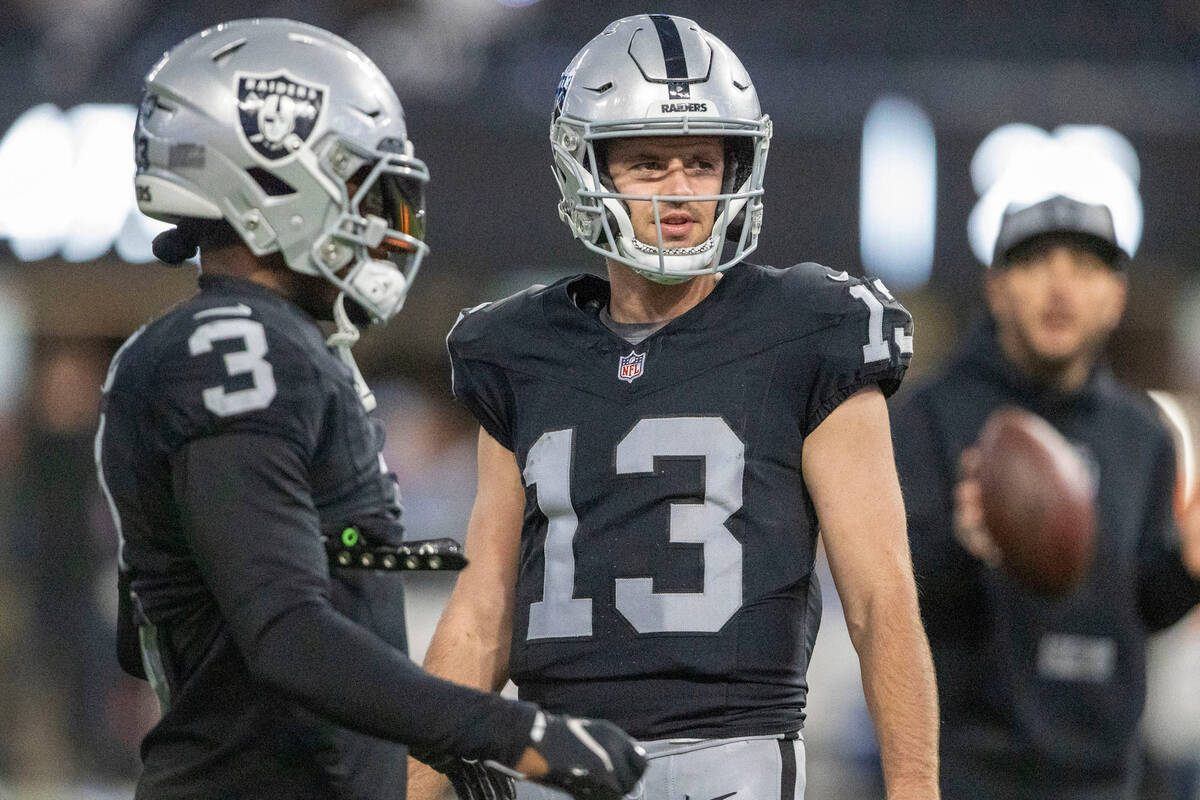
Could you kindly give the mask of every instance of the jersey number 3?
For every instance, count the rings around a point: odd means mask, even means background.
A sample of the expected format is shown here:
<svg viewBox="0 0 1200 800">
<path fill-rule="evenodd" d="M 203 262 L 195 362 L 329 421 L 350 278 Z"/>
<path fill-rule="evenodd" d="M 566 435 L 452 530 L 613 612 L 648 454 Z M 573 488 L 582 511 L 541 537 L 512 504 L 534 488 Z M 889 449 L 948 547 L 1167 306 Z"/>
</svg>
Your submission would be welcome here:
<svg viewBox="0 0 1200 800">
<path fill-rule="evenodd" d="M 225 353 L 224 362 L 229 378 L 250 375 L 251 386 L 231 391 L 220 385 L 205 388 L 201 394 L 205 407 L 214 414 L 223 417 L 268 407 L 277 393 L 272 365 L 264 359 L 268 349 L 265 332 L 261 322 L 249 319 L 222 319 L 201 324 L 188 339 L 189 351 L 193 357 L 212 352 L 214 342 L 241 339 L 242 348 Z"/>
<path fill-rule="evenodd" d="M 703 590 L 698 592 L 654 593 L 652 577 L 615 579 L 615 607 L 638 633 L 681 632 L 716 633 L 742 605 L 742 546 L 724 524 L 743 504 L 744 444 L 720 417 L 643 418 L 616 445 L 615 473 L 653 475 L 655 457 L 704 457 L 704 503 L 671 503 L 669 535 L 670 542 L 700 544 L 703 549 Z M 592 635 L 592 598 L 574 597 L 575 572 L 574 539 L 579 523 L 569 494 L 574 450 L 574 429 L 563 429 L 544 433 L 530 449 L 523 474 L 527 485 L 537 484 L 537 503 L 548 522 L 544 548 L 543 600 L 530 604 L 527 640 Z"/>
</svg>

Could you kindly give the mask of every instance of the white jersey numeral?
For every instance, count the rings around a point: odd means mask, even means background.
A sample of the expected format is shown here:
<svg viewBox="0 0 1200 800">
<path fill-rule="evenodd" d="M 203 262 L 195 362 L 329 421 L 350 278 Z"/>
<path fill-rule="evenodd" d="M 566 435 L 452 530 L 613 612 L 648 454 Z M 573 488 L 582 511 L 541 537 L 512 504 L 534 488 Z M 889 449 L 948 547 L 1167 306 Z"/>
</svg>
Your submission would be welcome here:
<svg viewBox="0 0 1200 800">
<path fill-rule="evenodd" d="M 702 592 L 654 593 L 652 577 L 616 579 L 615 606 L 639 633 L 678 631 L 717 632 L 742 605 L 742 545 L 725 526 L 725 522 L 743 506 L 744 444 L 720 417 L 642 419 L 619 444 L 616 453 L 616 473 L 653 473 L 656 456 L 703 456 L 705 472 L 704 503 L 671 503 L 669 533 L 671 543 L 695 543 L 703 545 L 704 579 Z"/>
<path fill-rule="evenodd" d="M 868 343 L 862 347 L 864 364 L 888 360 L 890 356 L 890 345 L 884 338 L 883 326 L 884 306 L 871 290 L 866 285 L 856 284 L 849 287 L 849 293 L 867 306 L 869 312 L 868 327 Z M 893 336 L 901 354 L 913 354 L 913 336 L 905 334 L 904 327 L 894 327 Z M 881 280 L 876 279 L 873 284 L 879 292 L 890 301 L 895 300 Z"/>
<path fill-rule="evenodd" d="M 547 432 L 540 437 L 528 453 L 524 475 L 527 485 L 538 485 L 537 500 L 539 508 L 549 521 L 544 547 L 544 581 L 543 600 L 530 604 L 528 639 L 587 636 L 592 634 L 592 601 L 588 598 L 574 598 L 575 558 L 572 544 L 578 527 L 578 519 L 570 498 L 570 479 L 573 456 L 574 430 L 568 429 Z"/>
<path fill-rule="evenodd" d="M 703 589 L 698 592 L 654 592 L 652 576 L 615 579 L 615 606 L 639 633 L 678 632 L 717 632 L 742 605 L 742 545 L 725 526 L 725 522 L 743 506 L 744 444 L 720 417 L 643 418 L 616 446 L 616 474 L 653 474 L 656 457 L 704 457 L 705 491 L 703 503 L 671 503 L 668 537 L 671 542 L 703 545 Z M 527 485 L 537 484 L 538 507 L 549 520 L 544 549 L 543 599 L 531 604 L 527 639 L 591 636 L 592 630 L 592 599 L 574 597 L 575 571 L 574 538 L 580 522 L 569 497 L 574 447 L 574 430 L 566 429 L 544 433 L 529 451 L 524 474 Z"/>
<path fill-rule="evenodd" d="M 249 373 L 253 382 L 250 387 L 229 392 L 222 384 L 203 389 L 202 396 L 205 407 L 213 413 L 223 417 L 268 407 L 277 393 L 272 366 L 264 358 L 268 350 L 264 327 L 256 320 L 236 318 L 212 321 L 199 326 L 188 340 L 190 355 L 196 356 L 212 352 L 214 342 L 241 338 L 243 345 L 242 349 L 224 354 L 225 367 L 230 378 Z"/>
</svg>

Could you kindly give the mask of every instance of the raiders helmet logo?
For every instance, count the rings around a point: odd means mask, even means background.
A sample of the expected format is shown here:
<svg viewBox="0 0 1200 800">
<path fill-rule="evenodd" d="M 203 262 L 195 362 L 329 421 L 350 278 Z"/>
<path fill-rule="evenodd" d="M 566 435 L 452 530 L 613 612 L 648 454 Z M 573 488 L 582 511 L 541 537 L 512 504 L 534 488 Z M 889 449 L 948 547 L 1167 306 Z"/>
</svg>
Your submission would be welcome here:
<svg viewBox="0 0 1200 800">
<path fill-rule="evenodd" d="M 277 161 L 291 154 L 309 139 L 322 113 L 328 88 L 296 81 L 284 71 L 271 75 L 259 75 L 240 73 L 236 76 L 239 117 L 244 140 L 254 151 L 269 161 Z"/>
</svg>

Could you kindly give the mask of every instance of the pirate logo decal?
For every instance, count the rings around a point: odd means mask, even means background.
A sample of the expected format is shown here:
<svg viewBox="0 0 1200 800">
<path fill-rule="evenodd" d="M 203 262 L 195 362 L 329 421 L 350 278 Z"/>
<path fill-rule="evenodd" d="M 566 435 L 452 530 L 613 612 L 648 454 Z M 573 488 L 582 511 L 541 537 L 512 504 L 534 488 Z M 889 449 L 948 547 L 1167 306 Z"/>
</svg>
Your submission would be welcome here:
<svg viewBox="0 0 1200 800">
<path fill-rule="evenodd" d="M 242 133 L 247 144 L 256 152 L 269 161 L 277 161 L 292 153 L 308 140 L 316 126 L 325 105 L 327 91 L 326 87 L 303 83 L 291 78 L 284 70 L 274 75 L 256 75 L 240 73 L 236 76 L 237 84 L 238 107 Z"/>
</svg>

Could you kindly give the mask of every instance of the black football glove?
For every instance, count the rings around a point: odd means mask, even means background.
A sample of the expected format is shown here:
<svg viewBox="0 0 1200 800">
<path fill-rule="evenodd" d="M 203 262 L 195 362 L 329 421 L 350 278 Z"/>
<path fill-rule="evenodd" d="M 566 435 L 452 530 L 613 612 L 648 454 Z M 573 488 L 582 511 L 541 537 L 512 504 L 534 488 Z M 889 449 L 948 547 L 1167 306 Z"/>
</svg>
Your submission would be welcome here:
<svg viewBox="0 0 1200 800">
<path fill-rule="evenodd" d="M 530 735 L 530 745 L 548 764 L 547 773 L 533 781 L 563 790 L 578 800 L 617 800 L 633 790 L 647 767 L 645 751 L 618 727 L 605 721 L 550 714 L 538 711 Z M 489 767 L 501 766 L 488 761 Z M 508 773 L 524 777 L 507 769 Z"/>
<path fill-rule="evenodd" d="M 420 757 L 418 758 L 448 778 L 459 800 L 515 800 L 516 796 L 514 781 L 512 777 L 489 768 L 479 761 L 444 755 L 435 757 Z"/>
</svg>

